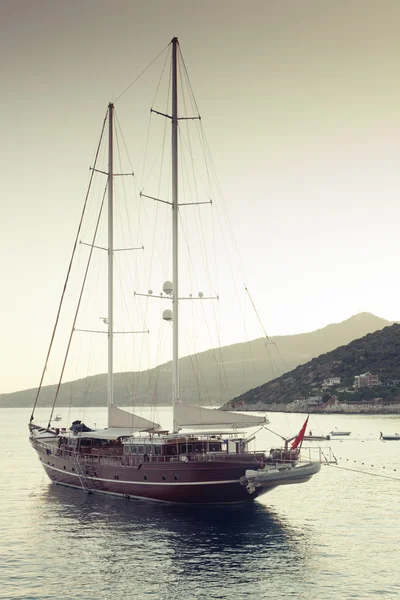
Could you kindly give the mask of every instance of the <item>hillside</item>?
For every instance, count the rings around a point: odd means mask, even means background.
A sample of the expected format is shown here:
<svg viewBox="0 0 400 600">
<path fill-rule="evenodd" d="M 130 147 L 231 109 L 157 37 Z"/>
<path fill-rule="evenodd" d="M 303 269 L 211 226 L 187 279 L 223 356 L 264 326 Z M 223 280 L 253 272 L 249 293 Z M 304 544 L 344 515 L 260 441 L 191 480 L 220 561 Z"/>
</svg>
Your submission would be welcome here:
<svg viewBox="0 0 400 600">
<path fill-rule="evenodd" d="M 191 402 L 220 405 L 248 390 L 272 380 L 319 355 L 334 349 L 364 335 L 381 329 L 392 323 L 368 313 L 360 313 L 340 323 L 331 324 L 321 329 L 308 333 L 270 338 L 271 343 L 266 344 L 265 338 L 259 338 L 250 342 L 231 345 L 218 349 L 213 349 L 180 359 L 181 383 L 181 399 Z M 137 373 L 116 373 L 115 378 L 115 401 L 121 406 L 129 406 L 133 403 L 144 404 L 154 401 L 160 405 L 169 405 L 171 396 L 171 363 L 169 362 L 150 370 Z M 107 374 L 100 374 L 61 385 L 57 406 L 101 406 L 106 404 L 107 384 Z M 0 395 L 0 407 L 32 407 L 36 394 L 36 388 Z M 40 398 L 39 406 L 48 406 L 52 404 L 56 389 L 55 385 L 43 387 Z"/>
<path fill-rule="evenodd" d="M 352 399 L 365 399 L 375 394 L 386 398 L 400 395 L 400 389 L 385 385 L 395 380 L 400 380 L 400 324 L 393 324 L 322 355 L 267 383 L 251 390 L 237 397 L 223 407 L 231 408 L 259 403 L 267 406 L 276 403 L 287 404 L 297 398 L 312 396 L 313 390 L 321 388 L 324 380 L 330 377 L 341 377 L 340 388 L 352 387 L 355 376 L 368 371 L 377 375 L 384 385 L 374 389 L 359 391 L 357 396 L 351 394 Z M 348 398 L 350 393 L 337 391 L 340 400 Z"/>
</svg>

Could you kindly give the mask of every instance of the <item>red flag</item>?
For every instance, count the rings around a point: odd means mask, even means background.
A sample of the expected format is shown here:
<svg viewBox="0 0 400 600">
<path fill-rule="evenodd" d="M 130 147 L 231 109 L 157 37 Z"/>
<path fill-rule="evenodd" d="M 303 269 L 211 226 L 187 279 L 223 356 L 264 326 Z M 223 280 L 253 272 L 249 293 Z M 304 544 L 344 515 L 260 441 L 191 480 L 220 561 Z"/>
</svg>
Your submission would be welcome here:
<svg viewBox="0 0 400 600">
<path fill-rule="evenodd" d="M 293 441 L 291 447 L 291 449 L 296 449 L 299 445 L 301 446 L 305 433 L 308 421 L 309 416 L 307 416 L 306 420 L 303 425 L 300 431 L 296 437 Z"/>
</svg>

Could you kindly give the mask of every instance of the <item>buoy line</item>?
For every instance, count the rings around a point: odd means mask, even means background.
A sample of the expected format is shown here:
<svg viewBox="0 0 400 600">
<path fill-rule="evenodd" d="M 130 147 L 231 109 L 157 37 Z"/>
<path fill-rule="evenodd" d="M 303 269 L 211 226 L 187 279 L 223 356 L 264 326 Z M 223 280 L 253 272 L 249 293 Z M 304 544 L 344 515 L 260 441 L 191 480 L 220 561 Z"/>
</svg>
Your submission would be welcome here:
<svg viewBox="0 0 400 600">
<path fill-rule="evenodd" d="M 327 463 L 326 466 L 328 466 L 336 468 L 343 470 L 359 473 L 366 475 L 389 479 L 393 481 L 400 481 L 400 477 L 393 477 L 389 475 L 385 475 L 377 473 L 373 473 L 365 471 L 363 471 L 359 469 L 353 469 L 348 467 L 344 467 L 337 464 L 332 464 Z M 393 469 L 394 472 L 397 469 Z"/>
</svg>

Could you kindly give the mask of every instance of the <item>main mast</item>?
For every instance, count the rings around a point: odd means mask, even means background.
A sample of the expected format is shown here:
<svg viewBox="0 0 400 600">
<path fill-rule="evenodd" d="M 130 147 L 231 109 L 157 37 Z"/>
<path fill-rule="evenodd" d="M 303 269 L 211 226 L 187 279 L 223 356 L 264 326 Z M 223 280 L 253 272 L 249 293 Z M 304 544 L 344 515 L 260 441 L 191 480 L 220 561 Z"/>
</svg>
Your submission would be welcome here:
<svg viewBox="0 0 400 600">
<path fill-rule="evenodd" d="M 177 59 L 178 39 L 173 37 L 172 44 L 172 239 L 173 271 L 173 333 L 173 431 L 177 431 L 175 415 L 175 406 L 179 399 L 179 348 L 178 344 L 179 336 L 178 308 L 178 220 L 178 109 L 177 86 Z"/>
<path fill-rule="evenodd" d="M 111 102 L 108 106 L 109 133 L 108 156 L 108 246 L 108 380 L 107 407 L 113 406 L 113 252 L 113 186 L 113 126 L 114 106 Z"/>
</svg>

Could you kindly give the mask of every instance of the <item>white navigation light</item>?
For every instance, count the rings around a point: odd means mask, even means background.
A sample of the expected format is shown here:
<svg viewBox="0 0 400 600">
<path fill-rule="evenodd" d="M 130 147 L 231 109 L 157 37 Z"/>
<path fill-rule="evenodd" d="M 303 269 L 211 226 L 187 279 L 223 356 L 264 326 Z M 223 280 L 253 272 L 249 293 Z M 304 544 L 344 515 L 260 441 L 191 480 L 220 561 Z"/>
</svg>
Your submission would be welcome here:
<svg viewBox="0 0 400 600">
<path fill-rule="evenodd" d="M 163 312 L 163 319 L 166 321 L 172 321 L 173 319 L 173 314 L 171 309 L 165 309 Z"/>
<path fill-rule="evenodd" d="M 168 295 L 172 295 L 173 291 L 173 283 L 170 281 L 165 281 L 163 285 L 163 291 Z"/>
<path fill-rule="evenodd" d="M 148 294 L 151 295 L 153 294 L 153 290 L 149 289 L 151 290 L 148 290 Z"/>
<path fill-rule="evenodd" d="M 198 296 L 199 298 L 203 298 L 203 293 L 201 292 L 199 292 Z"/>
</svg>

